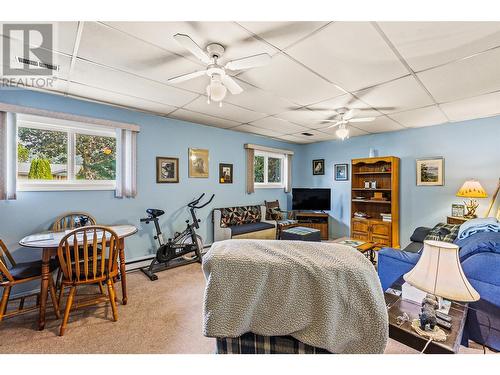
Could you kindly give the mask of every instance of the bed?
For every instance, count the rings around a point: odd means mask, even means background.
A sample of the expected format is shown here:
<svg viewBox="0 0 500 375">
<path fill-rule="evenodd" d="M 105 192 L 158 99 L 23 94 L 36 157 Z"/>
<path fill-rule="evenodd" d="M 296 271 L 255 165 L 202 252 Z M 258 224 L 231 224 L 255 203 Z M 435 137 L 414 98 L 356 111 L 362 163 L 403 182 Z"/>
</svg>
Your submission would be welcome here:
<svg viewBox="0 0 500 375">
<path fill-rule="evenodd" d="M 214 243 L 203 259 L 203 269 L 206 281 L 203 310 L 203 335 L 217 339 L 217 353 L 380 353 L 384 351 L 388 336 L 388 323 L 386 306 L 379 280 L 372 264 L 361 254 L 350 247 L 341 244 L 294 241 L 247 240 L 229 240 Z"/>
</svg>

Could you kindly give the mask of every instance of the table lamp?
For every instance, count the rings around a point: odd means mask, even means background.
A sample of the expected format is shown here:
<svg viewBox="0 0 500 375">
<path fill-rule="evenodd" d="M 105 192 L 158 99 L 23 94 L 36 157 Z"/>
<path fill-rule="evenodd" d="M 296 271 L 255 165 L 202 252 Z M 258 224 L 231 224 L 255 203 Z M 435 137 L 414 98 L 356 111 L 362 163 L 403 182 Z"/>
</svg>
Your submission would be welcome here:
<svg viewBox="0 0 500 375">
<path fill-rule="evenodd" d="M 459 257 L 459 247 L 451 243 L 439 241 L 425 240 L 423 250 L 420 258 L 414 268 L 403 276 L 404 280 L 411 285 L 423 291 L 438 297 L 439 305 L 441 309 L 443 297 L 449 300 L 463 302 L 470 302 L 479 300 L 479 294 L 472 286 L 467 279 L 462 269 Z M 412 323 L 412 327 L 420 335 L 438 341 L 442 341 L 446 340 L 446 334 L 438 327 L 434 327 L 431 332 L 427 332 L 422 325 L 423 323 L 419 319 L 415 319 Z M 427 297 L 422 301 L 427 301 Z"/>
<path fill-rule="evenodd" d="M 459 197 L 470 198 L 469 202 L 463 201 L 467 209 L 467 213 L 465 215 L 466 218 L 476 218 L 477 216 L 475 212 L 479 204 L 475 198 L 485 198 L 488 196 L 486 192 L 477 180 L 472 179 L 466 181 L 458 191 L 455 196 Z"/>
<path fill-rule="evenodd" d="M 425 240 L 422 254 L 415 267 L 403 276 L 404 280 L 415 287 L 430 294 L 450 300 L 462 302 L 470 302 L 479 300 L 479 293 L 472 286 L 467 279 L 463 271 L 459 258 L 459 247 L 451 243 L 439 241 Z"/>
</svg>

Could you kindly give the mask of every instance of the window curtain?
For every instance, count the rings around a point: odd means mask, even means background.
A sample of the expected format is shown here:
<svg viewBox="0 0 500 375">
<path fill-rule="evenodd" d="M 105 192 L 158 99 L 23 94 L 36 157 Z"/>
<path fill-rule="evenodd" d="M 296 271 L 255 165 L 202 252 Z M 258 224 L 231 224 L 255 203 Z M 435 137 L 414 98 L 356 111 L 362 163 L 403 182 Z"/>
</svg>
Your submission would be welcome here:
<svg viewBox="0 0 500 375">
<path fill-rule="evenodd" d="M 136 180 L 136 162 L 137 132 L 127 129 L 117 129 L 117 152 L 116 175 L 116 187 L 115 196 L 118 198 L 131 198 L 135 197 L 137 193 Z"/>
<path fill-rule="evenodd" d="M 246 188 L 246 192 L 247 194 L 251 194 L 255 192 L 254 177 L 254 160 L 255 150 L 252 148 L 248 148 L 246 149 L 247 157 L 247 175 Z"/>
<path fill-rule="evenodd" d="M 16 176 L 17 172 L 16 163 L 17 154 L 16 143 L 16 113 L 0 111 L 0 200 L 12 200 L 16 199 Z"/>
<path fill-rule="evenodd" d="M 285 185 L 285 193 L 290 193 L 292 188 L 292 154 L 288 154 L 286 155 L 287 165 L 287 169 Z"/>
</svg>

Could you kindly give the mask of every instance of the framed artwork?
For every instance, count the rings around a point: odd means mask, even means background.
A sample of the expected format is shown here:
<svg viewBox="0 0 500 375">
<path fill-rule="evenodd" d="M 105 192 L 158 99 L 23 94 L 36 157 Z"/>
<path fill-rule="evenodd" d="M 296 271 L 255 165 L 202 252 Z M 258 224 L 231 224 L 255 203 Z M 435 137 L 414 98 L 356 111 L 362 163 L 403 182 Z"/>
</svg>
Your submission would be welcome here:
<svg viewBox="0 0 500 375">
<path fill-rule="evenodd" d="M 334 179 L 337 181 L 348 181 L 349 177 L 348 172 L 348 164 L 335 164 L 334 167 Z"/>
<path fill-rule="evenodd" d="M 229 184 L 233 183 L 233 164 L 226 164 L 220 163 L 219 166 L 219 182 L 222 184 Z"/>
<path fill-rule="evenodd" d="M 313 166 L 312 164 L 313 170 L 313 175 L 324 175 L 325 173 L 325 163 L 324 159 L 315 159 L 317 160 L 313 160 Z"/>
<path fill-rule="evenodd" d="M 205 149 L 201 149 L 189 148 L 189 177 L 194 178 L 209 178 L 209 150 Z"/>
<path fill-rule="evenodd" d="M 171 157 L 156 157 L 156 183 L 179 183 L 179 159 Z"/>
<path fill-rule="evenodd" d="M 437 158 L 419 159 L 416 160 L 416 182 L 417 186 L 444 186 L 444 158 L 440 157 L 435 157 Z"/>
<path fill-rule="evenodd" d="M 465 213 L 465 206 L 461 204 L 452 204 L 452 209 L 451 216 L 456 217 L 464 217 Z"/>
</svg>

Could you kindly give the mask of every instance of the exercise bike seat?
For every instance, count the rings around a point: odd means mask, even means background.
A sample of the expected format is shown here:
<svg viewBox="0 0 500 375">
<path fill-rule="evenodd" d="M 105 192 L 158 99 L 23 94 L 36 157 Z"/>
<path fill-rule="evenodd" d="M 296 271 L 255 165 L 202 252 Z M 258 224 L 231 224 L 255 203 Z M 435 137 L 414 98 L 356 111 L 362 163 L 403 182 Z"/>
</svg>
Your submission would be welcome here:
<svg viewBox="0 0 500 375">
<path fill-rule="evenodd" d="M 158 217 L 164 214 L 165 212 L 164 210 L 156 209 L 146 209 L 146 212 L 154 218 Z"/>
</svg>

